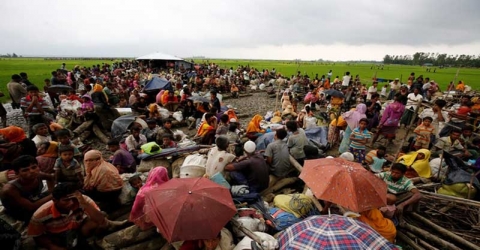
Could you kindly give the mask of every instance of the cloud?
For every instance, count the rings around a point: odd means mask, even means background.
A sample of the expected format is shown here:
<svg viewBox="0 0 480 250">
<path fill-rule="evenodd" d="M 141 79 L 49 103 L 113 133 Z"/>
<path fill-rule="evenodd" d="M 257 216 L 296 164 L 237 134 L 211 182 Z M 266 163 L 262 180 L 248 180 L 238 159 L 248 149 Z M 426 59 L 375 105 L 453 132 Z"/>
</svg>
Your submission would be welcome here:
<svg viewBox="0 0 480 250">
<path fill-rule="evenodd" d="M 370 52 L 371 58 L 380 59 L 385 54 L 396 54 L 408 47 L 414 52 L 420 47 L 432 52 L 437 48 L 447 48 L 443 52 L 458 51 L 469 54 L 479 50 L 480 36 L 480 16 L 476 13 L 480 8 L 480 1 L 474 0 L 453 1 L 445 0 L 402 0 L 382 1 L 366 0 L 362 1 L 350 0 L 323 1 L 291 0 L 255 0 L 165 1 L 146 0 L 130 1 L 125 0 L 79 1 L 45 0 L 17 0 L 0 2 L 0 30 L 2 37 L 0 44 L 0 53 L 15 52 L 21 54 L 38 55 L 105 56 L 136 56 L 157 51 L 184 56 L 199 55 L 227 58 L 238 55 L 250 55 L 254 58 L 263 58 L 259 56 L 288 58 L 301 50 L 295 58 L 346 58 L 340 49 L 351 48 L 350 59 L 366 54 L 358 49 L 373 48 Z M 338 56 L 331 56 L 333 50 Z M 312 53 L 305 53 L 310 48 Z"/>
</svg>

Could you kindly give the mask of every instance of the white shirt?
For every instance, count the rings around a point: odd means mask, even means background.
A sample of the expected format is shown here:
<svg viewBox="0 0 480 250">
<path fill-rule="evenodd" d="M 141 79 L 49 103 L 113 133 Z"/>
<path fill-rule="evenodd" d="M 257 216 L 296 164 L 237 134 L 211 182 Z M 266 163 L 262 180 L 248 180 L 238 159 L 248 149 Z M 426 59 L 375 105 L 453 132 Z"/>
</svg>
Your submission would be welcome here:
<svg viewBox="0 0 480 250">
<path fill-rule="evenodd" d="M 390 81 L 390 86 L 391 90 L 395 90 L 397 91 L 399 90 L 401 86 L 400 82 L 399 81 L 396 85 L 394 81 L 392 81 L 391 83 Z"/>
<path fill-rule="evenodd" d="M 129 152 L 130 151 L 137 149 L 140 146 L 147 143 L 147 139 L 144 134 L 140 134 L 139 137 L 139 141 L 137 142 L 134 137 L 133 135 L 130 135 L 126 138 L 125 143 Z"/>
<path fill-rule="evenodd" d="M 382 96 L 386 96 L 387 88 L 385 85 L 383 88 L 382 86 L 381 94 Z"/>
<path fill-rule="evenodd" d="M 331 72 L 327 73 L 327 75 L 328 77 L 326 78 L 330 77 L 331 79 L 332 73 L 333 72 Z"/>
<path fill-rule="evenodd" d="M 50 142 L 52 140 L 51 137 L 52 136 L 48 136 L 36 135 L 32 140 L 35 144 L 38 149 L 40 145 L 45 142 Z"/>
<path fill-rule="evenodd" d="M 345 75 L 343 78 L 342 86 L 347 86 L 348 88 L 349 84 L 351 77 L 350 75 Z"/>
<path fill-rule="evenodd" d="M 448 122 L 449 120 L 448 112 L 446 111 L 441 111 L 444 119 L 442 122 L 438 121 L 438 113 L 434 113 L 433 109 L 432 108 L 429 108 L 425 109 L 417 116 L 422 119 L 426 117 L 430 117 L 433 119 L 432 124 L 435 127 L 436 137 L 439 138 L 439 134 L 445 125 L 445 122 Z"/>
<path fill-rule="evenodd" d="M 367 100 L 370 100 L 371 98 L 372 93 L 377 93 L 377 91 L 378 91 L 376 87 L 372 86 L 370 87 L 369 88 L 367 94 Z"/>
<path fill-rule="evenodd" d="M 415 96 L 414 92 L 407 95 L 407 103 L 406 108 L 408 109 L 413 108 L 415 110 L 417 107 L 418 103 L 422 101 L 423 100 L 423 96 L 419 94 Z"/>
</svg>

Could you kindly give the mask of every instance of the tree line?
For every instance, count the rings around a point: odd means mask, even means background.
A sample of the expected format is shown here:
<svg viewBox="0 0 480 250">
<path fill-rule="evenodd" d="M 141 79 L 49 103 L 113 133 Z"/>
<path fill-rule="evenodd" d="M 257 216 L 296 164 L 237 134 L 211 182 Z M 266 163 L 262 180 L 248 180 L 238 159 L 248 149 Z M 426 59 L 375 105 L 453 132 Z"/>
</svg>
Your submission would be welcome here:
<svg viewBox="0 0 480 250">
<path fill-rule="evenodd" d="M 437 53 L 423 52 L 417 52 L 412 55 L 385 55 L 383 59 L 384 64 L 390 64 L 413 65 L 426 65 L 424 64 L 440 67 L 480 67 L 480 55 L 450 55 Z"/>
</svg>

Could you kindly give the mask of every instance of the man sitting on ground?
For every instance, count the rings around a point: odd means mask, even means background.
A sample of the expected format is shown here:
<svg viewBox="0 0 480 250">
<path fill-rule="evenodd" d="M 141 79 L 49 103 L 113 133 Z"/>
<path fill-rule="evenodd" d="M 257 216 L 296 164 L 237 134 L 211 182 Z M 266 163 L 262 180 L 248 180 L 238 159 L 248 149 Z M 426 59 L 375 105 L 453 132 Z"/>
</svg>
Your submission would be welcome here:
<svg viewBox="0 0 480 250">
<path fill-rule="evenodd" d="M 432 156 L 437 156 L 442 153 L 445 152 L 449 153 L 461 158 L 466 156 L 466 158 L 470 157 L 470 154 L 461 143 L 460 141 L 461 131 L 458 129 L 452 129 L 449 136 L 442 137 L 438 139 L 432 150 Z"/>
<path fill-rule="evenodd" d="M 120 147 L 120 144 L 118 140 L 112 139 L 107 143 L 109 151 L 115 154 L 112 157 L 111 163 L 118 169 L 119 173 L 119 174 L 128 173 L 135 173 L 136 169 L 136 161 L 130 152 Z"/>
<path fill-rule="evenodd" d="M 117 226 L 121 226 L 125 222 L 114 222 L 107 220 L 104 214 L 99 209 L 92 199 L 80 193 L 75 186 L 69 183 L 60 183 L 54 188 L 52 193 L 53 199 L 39 207 L 32 217 L 27 231 L 28 235 L 33 237 L 38 247 L 50 249 L 94 249 L 87 244 L 86 238 L 94 233 L 99 229 L 113 230 Z"/>
<path fill-rule="evenodd" d="M 398 215 L 402 214 L 405 207 L 416 204 L 422 197 L 419 190 L 416 188 L 411 180 L 404 176 L 407 168 L 404 164 L 400 163 L 394 163 L 389 172 L 384 172 L 376 174 L 376 176 L 383 180 L 387 185 L 387 203 L 390 204 L 396 203 L 397 204 L 395 213 Z"/>
<path fill-rule="evenodd" d="M 291 173 L 294 168 L 290 163 L 289 156 L 290 156 L 289 151 L 287 144 L 284 140 L 287 135 L 287 131 L 284 129 L 278 129 L 274 137 L 275 141 L 269 144 L 268 145 L 265 151 L 266 162 L 270 165 L 270 172 L 271 174 L 270 185 L 272 185 L 280 179 L 287 177 Z"/>
<path fill-rule="evenodd" d="M 35 157 L 28 155 L 23 155 L 12 161 L 12 167 L 18 177 L 19 178 L 8 183 L 3 186 L 0 197 L 1 201 L 5 208 L 7 214 L 18 220 L 28 222 L 35 210 L 48 201 L 53 197 L 45 190 L 42 180 L 48 180 L 53 181 L 53 175 L 41 173 L 38 167 Z"/>
</svg>

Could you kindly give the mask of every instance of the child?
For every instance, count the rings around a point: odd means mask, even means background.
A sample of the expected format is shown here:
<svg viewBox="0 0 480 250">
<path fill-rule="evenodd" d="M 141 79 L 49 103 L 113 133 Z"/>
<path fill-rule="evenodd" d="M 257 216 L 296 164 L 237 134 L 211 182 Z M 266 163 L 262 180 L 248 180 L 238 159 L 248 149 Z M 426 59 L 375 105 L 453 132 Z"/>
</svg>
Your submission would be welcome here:
<svg viewBox="0 0 480 250">
<path fill-rule="evenodd" d="M 424 149 L 429 149 L 429 147 L 431 140 L 431 136 L 435 134 L 435 129 L 433 125 L 431 124 L 433 120 L 432 117 L 424 117 L 421 124 L 415 128 L 414 133 L 417 135 L 414 146 L 415 150 Z"/>
<path fill-rule="evenodd" d="M 78 184 L 79 187 L 83 186 L 83 178 L 82 169 L 78 161 L 73 158 L 74 154 L 74 147 L 70 146 L 65 146 L 59 149 L 59 157 L 56 161 L 54 165 L 55 177 L 55 185 L 61 182 L 70 182 Z"/>
<path fill-rule="evenodd" d="M 66 129 L 61 129 L 55 133 L 57 140 L 59 144 L 58 145 L 59 150 L 63 147 L 69 146 L 73 147 L 74 151 L 74 156 L 77 160 L 80 159 L 81 159 L 82 155 L 78 149 L 78 148 L 74 146 L 70 139 L 70 131 Z"/>
<path fill-rule="evenodd" d="M 37 148 L 43 143 L 45 142 L 49 142 L 52 140 L 51 137 L 48 132 L 48 127 L 43 123 L 38 123 L 32 127 L 33 132 L 36 134 L 35 137 L 32 138 L 32 140 L 35 144 Z"/>
<path fill-rule="evenodd" d="M 379 173 L 383 171 L 383 168 L 385 164 L 387 161 L 384 157 L 385 157 L 385 151 L 381 150 L 378 150 L 376 156 L 373 156 L 372 159 L 373 163 L 369 165 L 371 171 L 375 173 Z"/>
<path fill-rule="evenodd" d="M 137 193 L 139 190 L 143 185 L 142 179 L 141 179 L 139 175 L 132 175 L 134 176 L 130 177 L 128 181 L 133 190 Z"/>
<path fill-rule="evenodd" d="M 147 138 L 147 142 L 151 142 L 156 140 L 156 138 L 157 134 L 160 129 L 161 128 L 157 125 L 157 121 L 153 119 L 148 119 L 147 122 L 148 127 L 142 129 L 141 134 L 145 136 Z"/>
<path fill-rule="evenodd" d="M 380 94 L 381 98 L 386 98 L 387 96 L 387 84 L 386 84 L 382 87 L 381 92 Z"/>
<path fill-rule="evenodd" d="M 368 142 L 368 141 L 371 137 L 370 133 L 366 128 L 368 124 L 368 120 L 365 118 L 361 118 L 363 119 L 360 119 L 358 127 L 353 130 L 350 136 L 350 142 L 349 151 L 354 155 L 356 163 L 357 162 L 363 164 L 363 163 L 365 159 L 365 152 L 366 148 L 365 146 Z"/>
<path fill-rule="evenodd" d="M 107 143 L 109 151 L 113 153 L 115 153 L 114 154 L 111 159 L 111 164 L 115 166 L 118 170 L 120 174 L 127 173 L 134 173 L 136 170 L 136 162 L 132 154 L 125 149 L 120 147 L 120 144 L 118 140 L 112 139 Z"/>
<path fill-rule="evenodd" d="M 177 146 L 177 145 L 172 139 L 172 135 L 170 134 L 164 134 L 163 137 L 163 144 L 161 146 L 162 149 L 171 148 L 176 148 Z"/>
</svg>

